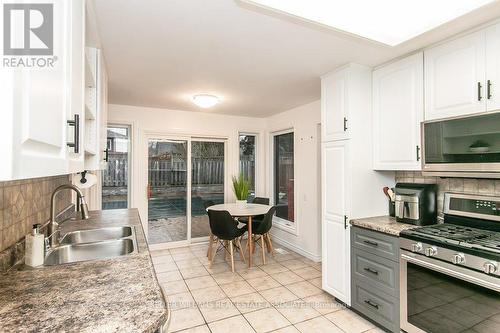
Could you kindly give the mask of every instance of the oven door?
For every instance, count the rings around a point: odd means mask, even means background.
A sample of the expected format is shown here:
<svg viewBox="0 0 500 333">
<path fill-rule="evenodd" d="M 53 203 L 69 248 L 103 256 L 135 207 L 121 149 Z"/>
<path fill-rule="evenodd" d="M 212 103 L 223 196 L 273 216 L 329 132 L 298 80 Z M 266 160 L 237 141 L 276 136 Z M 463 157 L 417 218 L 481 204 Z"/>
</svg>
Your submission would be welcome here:
<svg viewBox="0 0 500 333">
<path fill-rule="evenodd" d="M 401 329 L 410 333 L 419 332 L 439 333 L 478 332 L 500 332 L 500 279 L 486 274 L 403 250 L 401 250 L 400 263 L 400 318 Z"/>
</svg>

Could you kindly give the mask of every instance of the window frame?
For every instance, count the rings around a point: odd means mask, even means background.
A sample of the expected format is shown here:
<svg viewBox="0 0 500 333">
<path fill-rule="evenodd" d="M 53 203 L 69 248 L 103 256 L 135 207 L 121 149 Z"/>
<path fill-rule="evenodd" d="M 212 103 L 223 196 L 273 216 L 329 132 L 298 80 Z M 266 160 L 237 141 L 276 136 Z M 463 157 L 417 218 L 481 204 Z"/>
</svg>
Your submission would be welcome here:
<svg viewBox="0 0 500 333">
<path fill-rule="evenodd" d="M 243 131 L 239 131 L 238 134 L 238 174 L 241 172 L 240 167 L 241 156 L 240 155 L 240 137 L 243 136 L 251 136 L 255 137 L 254 150 L 255 161 L 254 178 L 254 187 L 255 185 L 254 192 L 255 196 L 258 196 L 258 190 L 259 186 L 258 185 L 258 181 L 260 176 L 259 159 L 260 159 L 258 154 L 260 153 L 259 146 L 260 143 L 259 138 L 259 134 L 254 132 Z"/>
<path fill-rule="evenodd" d="M 106 148 L 108 148 L 107 131 L 109 127 L 122 128 L 126 128 L 128 136 L 127 153 L 128 174 L 127 175 L 127 209 L 130 209 L 132 206 L 132 201 L 133 173 L 133 165 L 132 167 L 133 159 L 133 134 L 134 124 L 130 122 L 107 122 L 106 125 Z M 100 198 L 101 210 L 103 210 L 102 205 L 103 207 L 102 196 L 102 191 L 104 179 L 103 180 L 105 169 L 106 171 L 107 166 L 101 170 L 101 181 L 99 194 Z M 111 208 L 106 210 L 112 210 Z"/>
<path fill-rule="evenodd" d="M 293 145 L 294 149 L 293 153 L 294 173 L 294 222 L 275 216 L 273 219 L 274 226 L 297 236 L 298 234 L 298 217 L 297 213 L 298 209 L 298 203 L 297 198 L 298 188 L 296 180 L 297 172 L 297 167 L 296 150 L 297 146 L 295 129 L 293 127 L 277 131 L 274 131 L 269 134 L 269 154 L 270 168 L 269 172 L 270 176 L 269 184 L 271 204 L 276 205 L 276 158 L 274 148 L 275 137 L 280 135 L 293 133 Z"/>
</svg>

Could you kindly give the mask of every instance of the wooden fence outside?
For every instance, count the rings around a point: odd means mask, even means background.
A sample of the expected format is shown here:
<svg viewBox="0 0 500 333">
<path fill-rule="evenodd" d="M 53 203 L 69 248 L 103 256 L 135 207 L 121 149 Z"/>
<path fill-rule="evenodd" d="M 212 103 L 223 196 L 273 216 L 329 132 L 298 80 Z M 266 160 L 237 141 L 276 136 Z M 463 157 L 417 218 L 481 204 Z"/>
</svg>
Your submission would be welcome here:
<svg viewBox="0 0 500 333">
<path fill-rule="evenodd" d="M 152 187 L 172 186 L 178 186 L 185 185 L 187 181 L 187 167 L 185 161 L 161 160 L 150 160 L 148 163 L 148 176 L 149 182 Z M 209 185 L 224 184 L 224 160 L 219 158 L 210 159 L 204 158 L 192 158 L 192 183 Z M 119 153 L 110 153 L 106 171 L 103 178 L 103 187 L 115 187 L 126 186 L 128 182 L 128 158 L 127 154 Z M 248 179 L 252 179 L 255 171 L 255 165 L 254 161 L 246 160 L 240 161 L 240 169 Z"/>
</svg>

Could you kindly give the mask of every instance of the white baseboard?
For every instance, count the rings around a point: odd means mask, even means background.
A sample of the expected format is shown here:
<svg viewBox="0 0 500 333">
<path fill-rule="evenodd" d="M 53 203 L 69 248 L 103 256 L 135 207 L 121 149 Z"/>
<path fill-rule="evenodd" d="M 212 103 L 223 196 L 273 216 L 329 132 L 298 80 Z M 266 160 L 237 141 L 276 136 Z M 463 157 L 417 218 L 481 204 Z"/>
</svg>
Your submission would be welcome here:
<svg viewBox="0 0 500 333">
<path fill-rule="evenodd" d="M 287 241 L 282 238 L 278 237 L 275 235 L 271 234 L 273 243 L 274 242 L 280 244 L 307 258 L 316 262 L 321 262 L 321 255 L 316 255 L 297 246 Z"/>
</svg>

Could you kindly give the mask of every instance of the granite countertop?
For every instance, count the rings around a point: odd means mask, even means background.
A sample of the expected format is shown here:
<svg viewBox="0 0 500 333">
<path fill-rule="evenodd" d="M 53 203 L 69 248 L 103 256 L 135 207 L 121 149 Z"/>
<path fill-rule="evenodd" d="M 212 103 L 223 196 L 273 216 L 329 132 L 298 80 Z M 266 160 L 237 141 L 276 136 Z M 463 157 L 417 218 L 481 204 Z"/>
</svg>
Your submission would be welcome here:
<svg viewBox="0 0 500 333">
<path fill-rule="evenodd" d="M 78 229 L 90 229 L 108 226 L 135 225 L 138 248 L 138 252 L 117 258 L 82 262 L 31 269 L 13 270 L 0 275 L 0 332 L 153 332 L 163 324 L 167 318 L 167 308 L 155 273 L 137 209 L 94 211 L 90 213 L 90 219 L 84 221 L 78 220 L 65 222 L 61 227 L 63 233 Z"/>
<path fill-rule="evenodd" d="M 410 224 L 402 223 L 396 221 L 395 217 L 385 216 L 378 216 L 374 217 L 355 219 L 351 219 L 350 223 L 355 226 L 380 232 L 395 236 L 399 236 L 401 231 L 418 227 L 418 226 Z"/>
</svg>

